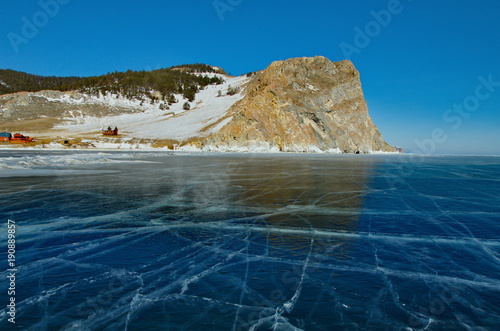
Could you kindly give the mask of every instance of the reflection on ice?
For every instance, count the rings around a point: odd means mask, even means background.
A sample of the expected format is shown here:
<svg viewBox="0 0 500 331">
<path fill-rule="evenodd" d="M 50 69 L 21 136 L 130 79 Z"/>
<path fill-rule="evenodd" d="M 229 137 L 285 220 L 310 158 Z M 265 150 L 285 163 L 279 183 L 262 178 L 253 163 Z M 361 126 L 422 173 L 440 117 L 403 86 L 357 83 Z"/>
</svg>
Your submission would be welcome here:
<svg viewBox="0 0 500 331">
<path fill-rule="evenodd" d="M 24 177 L 4 177 L 5 191 L 0 194 L 1 219 L 15 219 L 19 225 L 18 326 L 23 329 L 140 330 L 146 329 L 219 330 L 442 329 L 480 328 L 494 329 L 500 319 L 498 276 L 500 272 L 499 189 L 496 183 L 500 170 L 499 162 L 488 158 L 483 160 L 429 159 L 397 189 L 387 179 L 395 174 L 401 161 L 398 157 L 327 156 L 177 155 L 111 153 L 90 155 L 43 155 L 42 159 L 85 159 L 84 163 L 42 165 L 35 169 L 57 171 L 50 176 Z M 13 163 L 33 156 L 19 155 L 16 160 L 0 161 Z M 0 319 L 4 324 L 7 315 L 3 309 Z M 1 276 L 0 285 L 6 286 L 6 277 Z"/>
</svg>

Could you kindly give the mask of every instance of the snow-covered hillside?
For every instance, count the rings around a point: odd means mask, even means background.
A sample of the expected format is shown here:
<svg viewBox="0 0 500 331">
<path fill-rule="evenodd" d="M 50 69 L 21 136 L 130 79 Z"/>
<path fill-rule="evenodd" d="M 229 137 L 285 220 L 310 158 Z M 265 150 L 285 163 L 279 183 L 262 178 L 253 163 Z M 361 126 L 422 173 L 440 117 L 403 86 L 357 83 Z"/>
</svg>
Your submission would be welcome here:
<svg viewBox="0 0 500 331">
<path fill-rule="evenodd" d="M 394 148 L 385 142 L 369 115 L 358 72 L 351 61 L 332 62 L 323 56 L 311 58 L 297 58 L 274 62 L 264 70 L 240 77 L 230 77 L 205 65 L 196 65 L 146 72 L 114 73 L 91 79 L 80 87 L 70 90 L 45 90 L 37 92 L 18 92 L 0 96 L 0 130 L 7 132 L 19 132 L 36 138 L 33 147 L 51 148 L 55 145 L 61 148 L 170 149 L 180 150 L 269 152 L 278 151 L 288 152 L 371 153 L 376 151 L 395 152 Z M 119 135 L 103 136 L 101 130 L 109 127 L 119 129 Z"/>
<path fill-rule="evenodd" d="M 117 115 L 101 117 L 87 115 L 81 112 L 68 112 L 62 124 L 57 125 L 55 129 L 81 135 L 98 132 L 104 127 L 118 127 L 123 136 L 129 138 L 183 140 L 192 137 L 206 135 L 219 129 L 228 122 L 230 118 L 224 118 L 228 110 L 232 105 L 243 97 L 243 91 L 242 86 L 250 79 L 245 76 L 235 77 L 223 76 L 225 83 L 220 85 L 210 85 L 196 94 L 196 99 L 190 104 L 191 110 L 184 110 L 183 106 L 186 100 L 180 95 L 176 95 L 178 102 L 171 105 L 169 110 L 160 110 L 158 104 L 142 104 L 137 100 L 131 100 L 118 95 L 109 95 L 97 97 L 91 97 L 85 100 L 79 100 L 66 96 L 58 100 L 52 99 L 47 101 L 57 101 L 69 104 L 75 104 L 83 102 L 88 103 L 104 104 L 115 107 L 135 109 L 139 111 Z M 233 95 L 227 95 L 228 87 L 239 88 L 239 92 Z M 209 130 L 202 130 L 208 126 Z"/>
</svg>

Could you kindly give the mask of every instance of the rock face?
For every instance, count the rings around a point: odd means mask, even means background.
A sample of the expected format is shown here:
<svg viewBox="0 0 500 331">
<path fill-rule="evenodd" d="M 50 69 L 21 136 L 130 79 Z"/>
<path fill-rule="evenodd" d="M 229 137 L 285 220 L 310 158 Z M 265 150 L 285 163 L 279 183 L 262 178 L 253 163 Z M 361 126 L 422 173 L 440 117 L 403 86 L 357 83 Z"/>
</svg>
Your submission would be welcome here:
<svg viewBox="0 0 500 331">
<path fill-rule="evenodd" d="M 267 69 L 256 73 L 251 77 L 232 77 L 221 75 L 225 82 L 219 85 L 210 85 L 198 92 L 188 111 L 181 107 L 186 100 L 180 95 L 175 95 L 179 102 L 171 104 L 168 110 L 162 109 L 159 102 L 144 102 L 138 99 L 129 99 L 109 91 L 103 95 L 93 96 L 74 91 L 64 92 L 55 91 L 23 92 L 0 96 L 0 131 L 21 132 L 50 140 L 57 136 L 84 139 L 92 143 L 102 141 L 101 130 L 103 126 L 119 126 L 121 142 L 129 140 L 139 141 L 144 144 L 192 149 L 227 151 L 274 151 L 313 152 L 322 151 L 356 153 L 369 153 L 375 151 L 396 151 L 385 143 L 369 115 L 362 91 L 358 72 L 350 61 L 332 62 L 324 57 L 296 58 L 272 63 Z"/>
<path fill-rule="evenodd" d="M 332 62 L 323 56 L 312 58 L 296 58 L 272 63 L 268 68 L 255 74 L 246 87 L 244 98 L 233 105 L 223 119 L 227 124 L 210 136 L 197 142 L 198 147 L 229 150 L 247 148 L 251 150 L 272 148 L 284 151 L 315 151 L 319 149 L 325 151 L 334 150 L 353 153 L 368 153 L 374 151 L 394 151 L 394 148 L 385 143 L 381 135 L 369 116 L 361 87 L 359 73 L 350 61 Z"/>
</svg>

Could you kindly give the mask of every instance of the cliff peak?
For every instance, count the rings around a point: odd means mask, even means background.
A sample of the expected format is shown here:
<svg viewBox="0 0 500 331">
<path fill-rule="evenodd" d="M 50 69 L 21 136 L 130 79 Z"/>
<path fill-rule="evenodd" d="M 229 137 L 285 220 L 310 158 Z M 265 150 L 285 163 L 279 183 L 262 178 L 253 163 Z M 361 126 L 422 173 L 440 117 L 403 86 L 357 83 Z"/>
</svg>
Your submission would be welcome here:
<svg viewBox="0 0 500 331">
<path fill-rule="evenodd" d="M 228 151 L 271 151 L 316 152 L 320 151 L 358 153 L 369 153 L 375 151 L 395 151 L 384 140 L 370 118 L 362 90 L 359 73 L 351 61 L 332 62 L 324 56 L 292 58 L 274 62 L 265 69 L 248 76 L 232 77 L 218 73 L 219 69 L 202 65 L 179 65 L 180 70 L 191 70 L 195 72 L 183 74 L 173 69 L 155 71 L 153 82 L 163 83 L 134 91 L 129 85 L 126 90 L 105 88 L 63 91 L 47 90 L 36 92 L 24 92 L 0 96 L 0 128 L 7 131 L 19 131 L 51 141 L 58 137 L 82 139 L 98 147 L 101 141 L 119 146 L 138 142 L 158 146 L 197 148 L 205 150 Z M 103 138 L 100 133 L 103 126 L 116 126 L 120 128 L 120 138 Z M 191 79 L 191 85 L 181 87 L 167 83 L 174 83 L 180 76 Z M 118 79 L 122 75 L 118 73 L 102 79 Z M 124 73 L 132 79 L 141 73 Z M 200 70 L 211 70 L 216 72 L 199 74 Z"/>
<path fill-rule="evenodd" d="M 225 120 L 229 122 L 222 129 L 200 142 L 201 146 L 215 146 L 231 150 L 243 146 L 253 149 L 258 148 L 274 148 L 283 151 L 297 151 L 334 150 L 355 153 L 368 153 L 376 150 L 389 151 L 394 150 L 384 142 L 378 130 L 370 118 L 361 87 L 359 73 L 350 60 L 333 62 L 322 56 L 297 58 L 274 62 L 266 69 L 257 73 L 247 85 L 245 97 L 230 109 Z"/>
</svg>

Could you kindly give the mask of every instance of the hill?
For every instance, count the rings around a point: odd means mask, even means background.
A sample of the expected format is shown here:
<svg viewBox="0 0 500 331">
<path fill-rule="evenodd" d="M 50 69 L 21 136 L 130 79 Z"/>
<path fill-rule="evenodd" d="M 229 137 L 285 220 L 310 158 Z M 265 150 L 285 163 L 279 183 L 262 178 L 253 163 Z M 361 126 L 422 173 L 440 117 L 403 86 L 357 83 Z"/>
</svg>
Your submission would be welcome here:
<svg viewBox="0 0 500 331">
<path fill-rule="evenodd" d="M 45 90 L 68 91 L 76 91 L 91 95 L 96 95 L 110 93 L 118 93 L 130 99 L 137 99 L 150 102 L 157 100 L 169 101 L 173 100 L 172 95 L 178 93 L 192 101 L 200 88 L 214 83 L 219 84 L 224 81 L 219 77 L 210 77 L 205 74 L 216 73 L 225 73 L 221 69 L 204 64 L 186 64 L 164 69 L 149 71 L 137 71 L 115 72 L 100 76 L 86 77 L 47 77 L 10 70 L 0 70 L 0 95 L 21 92 L 35 92 Z"/>
<path fill-rule="evenodd" d="M 376 151 L 394 151 L 384 140 L 370 118 L 362 90 L 359 73 L 350 61 L 333 62 L 323 57 L 292 59 L 274 62 L 265 70 L 239 77 L 226 76 L 222 69 L 205 65 L 184 65 L 147 72 L 135 72 L 113 73 L 103 76 L 78 79 L 70 90 L 59 89 L 34 92 L 21 92 L 0 96 L 0 129 L 25 132 L 47 143 L 54 141 L 70 141 L 68 145 L 123 148 L 141 148 L 145 146 L 222 151 L 269 151 L 369 153 Z M 118 126 L 121 134 L 117 137 L 101 137 L 101 127 Z"/>
<path fill-rule="evenodd" d="M 386 144 L 370 117 L 361 86 L 359 73 L 350 61 L 332 62 L 324 57 L 319 56 L 312 58 L 296 58 L 272 63 L 269 67 L 253 76 L 246 89 L 246 96 L 231 108 L 226 117 L 228 124 L 207 139 L 201 142 L 201 147 L 215 146 L 219 149 L 240 149 L 244 147 L 251 149 L 262 149 L 274 148 L 281 151 L 339 151 L 349 153 L 369 153 L 373 151 L 393 151 L 392 147 Z"/>
</svg>

